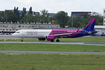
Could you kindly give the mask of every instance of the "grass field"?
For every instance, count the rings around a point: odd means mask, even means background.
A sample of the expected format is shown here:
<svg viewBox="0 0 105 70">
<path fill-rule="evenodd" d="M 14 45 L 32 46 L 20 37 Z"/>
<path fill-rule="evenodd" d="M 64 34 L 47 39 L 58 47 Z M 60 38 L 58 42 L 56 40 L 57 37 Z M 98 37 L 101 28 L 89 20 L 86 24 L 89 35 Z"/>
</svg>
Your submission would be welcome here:
<svg viewBox="0 0 105 70">
<path fill-rule="evenodd" d="M 16 43 L 18 44 L 14 43 L 10 43 L 4 44 L 0 43 L 0 50 L 9 50 L 13 51 L 11 50 L 18 51 L 64 51 L 77 52 L 105 52 L 105 47 L 103 46 L 87 45 L 74 45 L 60 44 L 39 44 L 31 43 L 33 44 L 27 43 Z"/>
<path fill-rule="evenodd" d="M 1 53 L 0 56 L 0 70 L 104 70 L 105 68 L 105 55 L 80 55 L 64 54 L 30 54 L 14 53 Z"/>
<path fill-rule="evenodd" d="M 0 53 L 0 70 L 105 70 L 105 55 L 88 55 L 72 54 L 36 54 L 20 53 Z M 61 44 L 63 45 L 57 44 L 39 44 L 31 43 L 33 44 L 25 43 L 11 43 L 13 44 L 9 43 L 5 44 L 0 43 L 0 50 L 4 50 L 19 51 L 62 51 L 79 52 L 105 52 L 105 47 L 103 46 L 87 45 L 68 45 L 66 44 L 67 45 Z M 82 41 L 91 42 L 89 41 L 94 42 L 92 41 L 96 42 L 100 41 L 101 42 L 105 42 L 105 38 L 70 38 L 68 39 L 59 39 L 62 41 Z M 24 39 L 24 41 L 39 41 L 36 39 Z M 12 39 L 7 39 L 9 40 L 4 40 L 7 41 L 19 41 L 22 39 L 16 39 L 18 40 Z M 4 39 L 0 40 L 1 41 L 5 41 L 3 40 Z"/>
</svg>

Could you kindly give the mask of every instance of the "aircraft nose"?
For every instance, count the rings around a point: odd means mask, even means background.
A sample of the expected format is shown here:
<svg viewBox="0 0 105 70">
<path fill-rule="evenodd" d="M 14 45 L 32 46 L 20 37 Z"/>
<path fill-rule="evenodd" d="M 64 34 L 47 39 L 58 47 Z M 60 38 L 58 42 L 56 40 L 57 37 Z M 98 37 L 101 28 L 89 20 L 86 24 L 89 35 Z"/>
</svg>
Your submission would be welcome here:
<svg viewBox="0 0 105 70">
<path fill-rule="evenodd" d="M 14 36 L 14 34 L 11 35 Z"/>
<path fill-rule="evenodd" d="M 14 34 L 12 34 L 12 36 L 17 36 Z"/>
</svg>

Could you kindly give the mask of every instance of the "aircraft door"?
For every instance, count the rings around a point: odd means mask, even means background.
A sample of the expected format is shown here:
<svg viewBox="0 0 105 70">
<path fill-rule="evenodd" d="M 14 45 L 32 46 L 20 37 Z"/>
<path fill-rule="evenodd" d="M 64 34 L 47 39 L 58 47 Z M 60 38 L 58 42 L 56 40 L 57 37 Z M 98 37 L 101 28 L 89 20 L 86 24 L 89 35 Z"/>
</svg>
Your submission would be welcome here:
<svg viewBox="0 0 105 70">
<path fill-rule="evenodd" d="M 22 32 L 22 36 L 26 38 L 27 37 L 26 32 Z"/>
</svg>

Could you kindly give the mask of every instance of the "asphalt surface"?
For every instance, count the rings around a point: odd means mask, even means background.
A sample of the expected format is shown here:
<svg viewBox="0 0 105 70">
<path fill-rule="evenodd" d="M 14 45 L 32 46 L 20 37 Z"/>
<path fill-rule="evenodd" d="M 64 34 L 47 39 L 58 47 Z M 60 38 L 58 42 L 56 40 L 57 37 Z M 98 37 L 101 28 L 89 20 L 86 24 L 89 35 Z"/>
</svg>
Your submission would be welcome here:
<svg viewBox="0 0 105 70">
<path fill-rule="evenodd" d="M 14 37 L 11 35 L 0 35 L 0 39 L 19 39 L 15 37 Z"/>
</svg>

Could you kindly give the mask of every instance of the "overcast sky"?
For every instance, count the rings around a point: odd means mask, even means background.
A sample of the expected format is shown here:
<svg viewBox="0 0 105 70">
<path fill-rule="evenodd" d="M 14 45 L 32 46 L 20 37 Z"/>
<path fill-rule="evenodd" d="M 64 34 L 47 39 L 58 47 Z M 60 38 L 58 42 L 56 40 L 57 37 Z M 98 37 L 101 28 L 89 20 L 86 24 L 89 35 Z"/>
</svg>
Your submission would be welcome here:
<svg viewBox="0 0 105 70">
<path fill-rule="evenodd" d="M 86 11 L 97 12 L 103 15 L 103 9 L 105 9 L 105 0 L 0 0 L 0 11 L 7 9 L 10 10 L 15 8 L 13 7 L 19 7 L 19 10 L 22 10 L 24 6 L 27 10 L 28 11 L 31 6 L 33 10 L 34 11 L 39 12 L 44 9 L 48 10 L 49 13 L 57 13 L 59 11 L 64 11 L 68 13 L 70 17 L 72 11 Z"/>
</svg>

